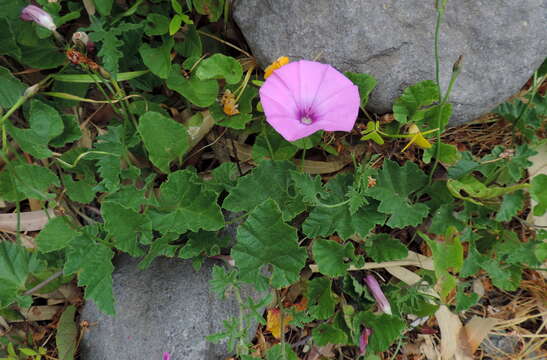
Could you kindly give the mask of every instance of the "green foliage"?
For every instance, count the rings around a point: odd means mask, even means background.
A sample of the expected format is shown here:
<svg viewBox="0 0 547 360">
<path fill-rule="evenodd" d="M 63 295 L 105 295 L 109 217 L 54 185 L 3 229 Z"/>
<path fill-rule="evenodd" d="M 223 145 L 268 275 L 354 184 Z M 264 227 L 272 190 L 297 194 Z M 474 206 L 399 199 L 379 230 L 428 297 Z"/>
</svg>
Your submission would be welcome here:
<svg viewBox="0 0 547 360">
<path fill-rule="evenodd" d="M 331 277 L 335 277 L 342 276 L 348 269 L 351 263 L 355 258 L 354 251 L 356 250 L 351 242 L 349 242 L 344 245 L 339 244 L 335 241 L 329 240 L 316 239 L 313 244 L 313 255 L 321 273 Z"/>
<path fill-rule="evenodd" d="M 346 333 L 340 329 L 332 325 L 324 323 L 313 329 L 312 335 L 314 342 L 317 346 L 324 346 L 328 344 L 346 344 L 348 341 Z"/>
<path fill-rule="evenodd" d="M 200 80 L 221 79 L 225 79 L 228 84 L 237 84 L 241 79 L 243 71 L 240 63 L 234 58 L 220 54 L 214 54 L 214 55 L 202 61 L 197 69 L 196 75 Z"/>
<path fill-rule="evenodd" d="M 547 175 L 539 174 L 533 178 L 531 190 L 530 190 L 532 198 L 537 202 L 533 209 L 533 214 L 536 216 L 540 216 L 544 214 L 547 210 Z"/>
<path fill-rule="evenodd" d="M 140 117 L 138 130 L 143 140 L 144 145 L 148 152 L 152 163 L 165 173 L 169 173 L 169 165 L 172 161 L 181 160 L 188 147 L 188 137 L 186 128 L 172 119 L 155 112 L 147 112 Z"/>
<path fill-rule="evenodd" d="M 57 217 L 50 220 L 45 227 L 36 238 L 36 242 L 40 252 L 46 253 L 63 249 L 67 247 L 73 239 L 79 235 L 79 232 L 74 229 L 69 218 L 65 216 Z"/>
<path fill-rule="evenodd" d="M 426 80 L 406 88 L 401 97 L 396 100 L 393 106 L 393 111 L 395 119 L 401 124 L 412 122 L 417 123 L 423 120 L 428 110 L 425 108 L 438 100 L 438 86 L 432 81 Z"/>
<path fill-rule="evenodd" d="M 373 89 L 376 87 L 377 81 L 373 76 L 366 74 L 349 72 L 345 72 L 344 75 L 346 76 L 358 87 L 361 101 L 361 105 L 363 108 L 367 105 L 369 96 Z"/>
<path fill-rule="evenodd" d="M 386 160 L 382 169 L 379 171 L 377 181 L 375 186 L 369 189 L 367 193 L 374 198 L 381 201 L 377 211 L 390 215 L 387 225 L 393 227 L 401 228 L 409 225 L 414 226 L 418 225 L 428 214 L 427 206 L 421 203 L 413 203 L 410 198 L 413 193 L 425 186 L 427 181 L 427 177 L 419 168 L 416 164 L 407 161 L 402 167 L 390 160 Z"/>
<path fill-rule="evenodd" d="M 188 79 L 181 74 L 180 67 L 177 65 L 173 65 L 166 83 L 169 88 L 175 91 L 192 103 L 200 107 L 207 107 L 212 105 L 215 101 L 217 97 L 219 88 L 217 80 L 201 80 L 194 76 L 193 76 Z"/>
<path fill-rule="evenodd" d="M 385 314 L 377 315 L 367 312 L 359 312 L 353 319 L 353 329 L 359 329 L 363 326 L 371 329 L 372 333 L 369 338 L 369 342 L 367 352 L 378 352 L 386 350 L 402 333 L 405 328 L 405 322 L 398 317 Z M 354 343 L 359 344 L 358 338 L 360 335 L 360 331 L 355 334 Z"/>
<path fill-rule="evenodd" d="M 283 220 L 282 213 L 277 203 L 270 198 L 259 205 L 251 211 L 246 221 L 237 230 L 237 243 L 232 250 L 232 255 L 240 271 L 242 279 L 249 282 L 258 283 L 261 276 L 261 268 L 269 263 L 274 267 L 270 280 L 271 286 L 275 288 L 285 287 L 297 281 L 301 270 L 305 264 L 307 256 L 305 249 L 298 245 L 296 229 L 286 224 Z"/>
<path fill-rule="evenodd" d="M 408 251 L 406 247 L 398 240 L 387 234 L 375 234 L 367 238 L 365 245 L 366 245 L 366 254 L 376 262 L 380 262 L 398 260 L 407 257 Z"/>
<path fill-rule="evenodd" d="M 56 339 L 56 344 L 59 360 L 73 360 L 77 349 L 78 335 L 78 329 L 74 318 L 75 316 L 76 309 L 73 305 L 69 305 L 63 312 L 59 320 L 57 327 Z"/>
<path fill-rule="evenodd" d="M 143 43 L 139 49 L 139 52 L 142 58 L 144 63 L 152 72 L 159 77 L 166 80 L 169 76 L 171 69 L 171 51 L 174 45 L 174 41 L 171 37 L 168 40 L 164 41 L 162 45 L 154 48 L 147 43 Z"/>
<path fill-rule="evenodd" d="M 332 292 L 332 280 L 322 277 L 320 278 L 315 278 L 308 282 L 307 292 L 308 306 L 308 312 L 316 319 L 329 319 L 334 313 L 337 301 Z"/>
</svg>

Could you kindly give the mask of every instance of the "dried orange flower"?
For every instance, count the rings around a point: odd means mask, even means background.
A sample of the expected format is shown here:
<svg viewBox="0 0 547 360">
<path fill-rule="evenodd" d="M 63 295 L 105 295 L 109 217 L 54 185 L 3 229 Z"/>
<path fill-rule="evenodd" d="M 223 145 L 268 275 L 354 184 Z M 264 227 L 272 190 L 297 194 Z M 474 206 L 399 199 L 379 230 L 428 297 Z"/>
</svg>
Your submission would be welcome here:
<svg viewBox="0 0 547 360">
<path fill-rule="evenodd" d="M 264 78 L 266 79 L 276 70 L 289 63 L 289 58 L 285 56 L 281 56 L 283 57 L 280 57 L 265 69 L 265 73 Z"/>
<path fill-rule="evenodd" d="M 377 182 L 378 181 L 374 178 L 370 176 L 368 176 L 367 179 L 368 183 L 367 181 L 367 187 L 370 188 L 376 186 Z"/>
<path fill-rule="evenodd" d="M 230 90 L 226 89 L 220 101 L 221 105 L 223 106 L 223 110 L 225 114 L 230 116 L 235 115 L 240 113 L 238 109 L 238 103 L 237 105 L 235 96 Z"/>
</svg>

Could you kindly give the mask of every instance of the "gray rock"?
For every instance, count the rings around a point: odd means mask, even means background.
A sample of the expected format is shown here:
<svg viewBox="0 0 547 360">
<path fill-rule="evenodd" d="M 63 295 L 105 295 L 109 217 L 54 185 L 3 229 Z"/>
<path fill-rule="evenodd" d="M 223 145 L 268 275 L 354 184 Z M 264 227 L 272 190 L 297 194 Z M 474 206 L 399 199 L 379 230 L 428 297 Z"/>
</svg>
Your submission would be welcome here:
<svg viewBox="0 0 547 360">
<path fill-rule="evenodd" d="M 434 1 L 412 0 L 236 0 L 233 16 L 263 67 L 284 54 L 293 59 L 307 58 L 329 63 L 341 70 L 368 73 L 378 78 L 378 85 L 370 98 L 369 109 L 379 113 L 390 112 L 392 104 L 404 88 L 419 81 L 435 79 L 433 54 L 435 19 Z M 445 20 L 441 28 L 441 72 L 443 89 L 447 88 L 453 64 L 461 53 L 464 57 L 463 68 L 451 96 L 454 107 L 451 125 L 473 120 L 517 92 L 541 63 L 547 54 L 547 37 L 543 36 L 547 17 L 547 0 L 498 1 L 484 0 L 449 0 Z"/>
<path fill-rule="evenodd" d="M 212 266 L 221 262 L 206 261 L 199 272 L 194 271 L 190 260 L 172 259 L 162 257 L 155 259 L 149 269 L 142 271 L 137 268 L 138 261 L 127 256 L 122 256 L 116 260 L 116 270 L 114 274 L 114 294 L 117 301 L 115 317 L 110 317 L 101 313 L 91 301 L 86 304 L 82 311 L 81 320 L 87 320 L 92 324 L 84 335 L 81 345 L 81 360 L 121 360 L 160 359 L 164 351 L 170 352 L 172 360 L 214 360 L 227 358 L 229 354 L 224 344 L 217 345 L 206 341 L 204 337 L 223 330 L 222 322 L 230 317 L 238 316 L 239 307 L 234 299 L 221 300 L 209 290 Z M 257 294 L 247 290 L 243 297 L 250 295 L 257 299 Z"/>
</svg>

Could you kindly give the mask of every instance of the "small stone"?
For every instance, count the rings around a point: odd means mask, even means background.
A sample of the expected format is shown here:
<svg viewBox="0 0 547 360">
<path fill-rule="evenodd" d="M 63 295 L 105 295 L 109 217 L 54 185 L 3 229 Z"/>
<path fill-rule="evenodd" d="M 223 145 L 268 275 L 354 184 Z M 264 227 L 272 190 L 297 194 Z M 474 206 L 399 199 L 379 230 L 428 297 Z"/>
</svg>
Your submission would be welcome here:
<svg viewBox="0 0 547 360">
<path fill-rule="evenodd" d="M 116 301 L 116 315 L 112 317 L 102 314 L 92 301 L 86 302 L 80 318 L 90 323 L 81 343 L 81 360 L 111 360 L 160 359 L 163 352 L 169 352 L 174 360 L 215 360 L 225 359 L 230 355 L 225 344 L 214 344 L 206 341 L 205 337 L 224 330 L 222 321 L 232 317 L 237 317 L 239 313 L 239 306 L 233 297 L 221 301 L 211 290 L 209 282 L 212 275 L 212 265 L 222 265 L 217 261 L 206 260 L 198 273 L 194 271 L 191 260 L 173 259 L 162 257 L 155 259 L 150 268 L 143 270 L 137 269 L 138 260 L 124 255 L 119 257 L 116 262 L 116 270 L 113 276 L 114 290 Z M 258 294 L 247 289 L 242 294 L 243 300 L 249 295 L 258 300 Z M 254 335 L 253 328 L 250 333 Z"/>
<path fill-rule="evenodd" d="M 400 1 L 390 0 L 300 0 L 236 0 L 234 10 L 234 17 L 259 62 L 265 66 L 284 54 L 292 60 L 313 59 L 332 65 L 341 71 L 368 73 L 378 80 L 377 88 L 371 93 L 368 108 L 380 114 L 390 112 L 393 103 L 402 93 L 403 89 L 419 81 L 435 79 L 434 39 L 436 13 L 433 1 L 413 0 Z M 440 29 L 441 83 L 443 90 L 447 88 L 454 62 L 463 54 L 461 71 L 450 97 L 454 112 L 450 121 L 452 125 L 472 120 L 489 111 L 519 90 L 543 61 L 547 52 L 547 37 L 539 35 L 539 29 L 545 28 L 546 0 L 506 1 L 476 0 L 472 1 L 448 1 L 445 20 Z"/>
</svg>

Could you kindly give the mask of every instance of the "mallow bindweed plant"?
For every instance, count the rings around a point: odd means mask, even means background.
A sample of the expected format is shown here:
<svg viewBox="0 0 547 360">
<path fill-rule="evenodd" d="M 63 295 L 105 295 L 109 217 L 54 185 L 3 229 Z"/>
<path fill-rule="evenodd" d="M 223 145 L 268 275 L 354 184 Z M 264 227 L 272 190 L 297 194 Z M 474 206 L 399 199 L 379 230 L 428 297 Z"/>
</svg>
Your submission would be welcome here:
<svg viewBox="0 0 547 360">
<path fill-rule="evenodd" d="M 444 92 L 440 85 L 439 27 L 448 1 L 436 1 L 438 17 L 435 40 L 436 78 L 411 85 L 393 105 L 393 122 L 384 122 L 364 108 L 377 80 L 366 74 L 342 73 L 325 63 L 282 57 L 266 69 L 263 80 L 251 55 L 214 31 L 229 25 L 230 1 L 191 0 L 137 1 L 125 8 L 115 1 L 37 1 L 39 7 L 15 0 L 5 4 L 0 19 L 2 33 L 0 77 L 1 130 L 2 134 L 0 194 L 6 210 L 19 215 L 34 209 L 53 210 L 51 218 L 29 245 L 22 221 L 0 243 L 0 315 L 30 307 L 37 291 L 51 290 L 75 278 L 85 291 L 85 299 L 94 301 L 103 312 L 115 316 L 115 302 L 112 293 L 113 256 L 120 251 L 141 259 L 140 268 L 146 268 L 158 255 L 191 259 L 197 271 L 208 257 L 226 258 L 231 267 L 215 266 L 210 287 L 220 296 L 235 296 L 242 308 L 238 317 L 224 321 L 226 331 L 210 336 L 211 341 L 227 340 L 228 350 L 243 358 L 296 359 L 299 352 L 328 348 L 351 358 L 377 359 L 380 352 L 399 349 L 420 318 L 432 317 L 442 304 L 458 314 L 480 301 L 469 285 L 473 277 L 489 278 L 494 286 L 505 291 L 517 290 L 526 267 L 539 267 L 546 258 L 545 230 L 534 232 L 524 240 L 514 227 L 536 228 L 524 216 L 544 214 L 547 208 L 547 176 L 526 177 L 526 169 L 544 130 L 545 98 L 538 90 L 545 79 L 545 66 L 536 73 L 525 100 L 502 104 L 496 111 L 513 124 L 513 140 L 509 147 L 497 146 L 488 154 L 479 156 L 441 141 L 451 115 L 450 93 L 464 64 L 460 59 L 455 63 L 449 87 Z M 265 323 L 272 347 L 258 347 L 250 343 L 251 323 Z M 389 269 L 399 259 L 418 268 L 416 281 L 407 283 Z M 239 225 L 234 246 L 218 232 L 233 221 Z M 242 286 L 253 286 L 264 295 L 261 300 L 242 298 Z M 301 328 L 301 340 L 289 344 L 287 334 L 297 334 Z M 12 343 L 4 343 L 11 358 L 18 358 Z M 242 214 L 235 220 L 225 220 L 228 212 Z"/>
</svg>

